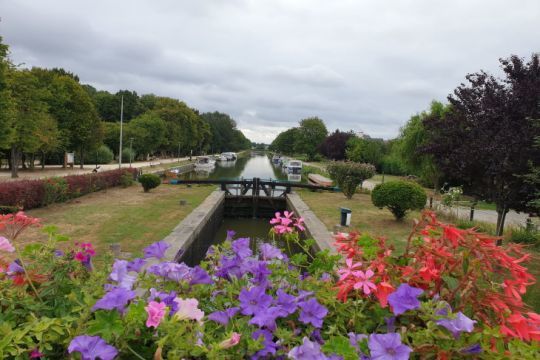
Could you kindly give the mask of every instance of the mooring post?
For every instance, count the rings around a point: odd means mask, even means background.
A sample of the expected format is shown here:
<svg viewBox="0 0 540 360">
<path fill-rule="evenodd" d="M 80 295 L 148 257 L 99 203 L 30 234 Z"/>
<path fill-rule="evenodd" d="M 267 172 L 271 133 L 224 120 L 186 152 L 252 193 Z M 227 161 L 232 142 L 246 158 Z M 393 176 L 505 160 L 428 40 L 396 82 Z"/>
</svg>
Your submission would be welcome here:
<svg viewBox="0 0 540 360">
<path fill-rule="evenodd" d="M 253 178 L 252 195 L 253 205 L 252 218 L 256 218 L 257 213 L 258 209 L 259 186 L 259 178 Z"/>
</svg>

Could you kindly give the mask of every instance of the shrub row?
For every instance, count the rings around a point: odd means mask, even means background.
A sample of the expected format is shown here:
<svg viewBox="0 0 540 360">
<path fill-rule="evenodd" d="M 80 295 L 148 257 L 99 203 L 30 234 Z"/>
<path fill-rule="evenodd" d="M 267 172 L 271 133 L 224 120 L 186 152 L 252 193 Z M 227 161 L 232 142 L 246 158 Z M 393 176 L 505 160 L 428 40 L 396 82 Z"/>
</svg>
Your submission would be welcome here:
<svg viewBox="0 0 540 360">
<path fill-rule="evenodd" d="M 120 169 L 96 173 L 80 175 L 72 175 L 64 177 L 57 177 L 35 180 L 24 180 L 4 182 L 0 182 L 0 207 L 4 208 L 9 207 L 16 207 L 26 210 L 45 206 L 57 202 L 63 202 L 69 199 L 78 197 L 86 194 L 121 185 L 123 175 L 129 172 L 134 178 L 138 171 L 135 167 L 128 169 Z"/>
</svg>

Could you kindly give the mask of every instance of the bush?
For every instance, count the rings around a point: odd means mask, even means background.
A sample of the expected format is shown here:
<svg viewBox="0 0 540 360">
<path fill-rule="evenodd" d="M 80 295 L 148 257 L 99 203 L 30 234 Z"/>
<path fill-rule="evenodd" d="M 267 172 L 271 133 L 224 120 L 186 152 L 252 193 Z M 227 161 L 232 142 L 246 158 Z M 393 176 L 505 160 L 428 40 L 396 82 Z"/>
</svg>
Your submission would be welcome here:
<svg viewBox="0 0 540 360">
<path fill-rule="evenodd" d="M 393 214 L 398 221 L 403 218 L 408 210 L 421 209 L 426 205 L 427 197 L 423 188 L 415 183 L 403 181 L 392 181 L 382 184 L 378 184 L 374 189 L 371 196 L 372 202 L 375 206 L 380 208 L 387 207 Z"/>
<path fill-rule="evenodd" d="M 513 228 L 510 235 L 510 241 L 516 243 L 521 243 L 533 245 L 536 248 L 540 248 L 540 232 L 533 230 L 527 230 L 525 227 Z"/>
<path fill-rule="evenodd" d="M 120 185 L 124 188 L 126 188 L 132 186 L 134 182 L 134 174 L 130 172 L 125 172 L 121 177 L 120 181 Z"/>
<path fill-rule="evenodd" d="M 381 162 L 381 171 L 386 174 L 390 175 L 394 175 L 401 176 L 406 174 L 407 172 L 405 166 L 401 160 L 393 156 L 384 156 Z"/>
<path fill-rule="evenodd" d="M 348 199 L 351 199 L 359 185 L 365 180 L 372 177 L 375 173 L 375 167 L 371 164 L 351 162 L 333 162 L 327 166 L 327 171 Z"/>
<path fill-rule="evenodd" d="M 161 184 L 161 180 L 159 176 L 155 174 L 144 174 L 139 177 L 139 181 L 143 187 L 145 193 L 152 189 L 157 187 Z"/>
<path fill-rule="evenodd" d="M 41 207 L 54 202 L 60 202 L 93 192 L 121 185 L 121 179 L 125 172 L 135 174 L 138 170 L 134 168 L 132 169 L 123 169 L 80 175 L 72 175 L 61 178 L 50 179 L 12 181 L 0 182 L 0 203 L 3 207 L 8 206 L 15 206 L 26 210 Z"/>
<path fill-rule="evenodd" d="M 84 160 L 86 164 L 107 164 L 111 163 L 114 158 L 114 155 L 112 151 L 109 147 L 105 145 L 101 145 L 97 150 L 88 152 L 84 155 L 85 159 Z M 75 156 L 75 163 L 80 165 L 79 156 L 76 151 Z"/>
<path fill-rule="evenodd" d="M 125 163 L 129 163 L 130 161 L 130 154 L 131 156 L 131 161 L 135 161 L 136 155 L 135 151 L 132 149 L 128 148 L 124 148 L 122 151 L 122 162 Z"/>
</svg>

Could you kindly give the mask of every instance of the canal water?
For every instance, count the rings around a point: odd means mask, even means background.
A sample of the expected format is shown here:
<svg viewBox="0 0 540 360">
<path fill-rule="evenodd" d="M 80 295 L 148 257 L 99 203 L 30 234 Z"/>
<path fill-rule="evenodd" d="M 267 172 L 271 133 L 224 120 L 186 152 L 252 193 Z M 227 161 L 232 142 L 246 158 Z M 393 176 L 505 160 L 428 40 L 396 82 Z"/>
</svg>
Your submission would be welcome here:
<svg viewBox="0 0 540 360">
<path fill-rule="evenodd" d="M 216 180 L 221 179 L 249 179 L 257 177 L 263 180 L 273 180 L 290 181 L 291 179 L 287 174 L 283 172 L 280 166 L 276 166 L 272 164 L 271 159 L 266 153 L 253 153 L 241 154 L 236 161 L 216 162 L 216 167 L 209 172 L 202 172 L 194 171 L 180 175 L 180 178 L 185 180 L 208 179 Z M 220 243 L 226 239 L 227 230 L 234 230 L 236 233 L 236 237 L 248 237 L 252 238 L 251 245 L 253 249 L 260 243 L 269 241 L 269 232 L 271 227 L 269 223 L 270 219 L 254 218 L 237 218 L 227 217 L 226 213 L 223 221 L 216 233 L 214 239 L 206 239 L 213 244 Z"/>
</svg>

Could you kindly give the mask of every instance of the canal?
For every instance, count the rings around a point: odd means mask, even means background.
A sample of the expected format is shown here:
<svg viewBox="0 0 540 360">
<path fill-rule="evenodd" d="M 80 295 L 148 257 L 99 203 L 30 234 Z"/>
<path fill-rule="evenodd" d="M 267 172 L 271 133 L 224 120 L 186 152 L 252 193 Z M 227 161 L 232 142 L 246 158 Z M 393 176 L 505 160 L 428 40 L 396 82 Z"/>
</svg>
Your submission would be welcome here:
<svg viewBox="0 0 540 360">
<path fill-rule="evenodd" d="M 264 153 L 249 152 L 240 155 L 236 161 L 217 161 L 215 168 L 210 171 L 193 171 L 182 174 L 178 177 L 185 180 L 196 180 L 209 179 L 213 180 L 224 179 L 249 179 L 257 177 L 264 180 L 280 180 L 289 181 L 293 179 L 282 171 L 281 166 L 273 165 L 271 160 L 268 155 Z M 212 239 L 204 239 L 208 245 L 223 242 L 226 238 L 227 230 L 234 230 L 236 233 L 236 237 L 248 237 L 252 238 L 251 245 L 254 249 L 260 242 L 269 242 L 269 232 L 271 227 L 268 218 L 248 217 L 232 217 L 225 212 L 223 219 L 218 229 Z M 197 258 L 205 254 L 200 253 L 193 258 Z M 303 181 L 298 177 L 293 180 L 299 181 Z M 275 244 L 281 247 L 285 244 Z"/>
</svg>

